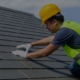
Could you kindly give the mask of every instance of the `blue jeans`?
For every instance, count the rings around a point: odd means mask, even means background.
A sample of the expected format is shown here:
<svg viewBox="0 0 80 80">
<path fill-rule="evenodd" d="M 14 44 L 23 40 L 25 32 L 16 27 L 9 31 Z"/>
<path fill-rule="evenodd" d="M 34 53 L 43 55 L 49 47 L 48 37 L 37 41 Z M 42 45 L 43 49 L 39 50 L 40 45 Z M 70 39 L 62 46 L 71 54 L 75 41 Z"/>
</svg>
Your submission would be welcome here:
<svg viewBox="0 0 80 80">
<path fill-rule="evenodd" d="M 80 65 L 79 65 L 75 62 L 73 62 L 70 66 L 69 68 L 70 72 L 74 75 L 72 76 L 79 77 L 80 77 Z"/>
</svg>

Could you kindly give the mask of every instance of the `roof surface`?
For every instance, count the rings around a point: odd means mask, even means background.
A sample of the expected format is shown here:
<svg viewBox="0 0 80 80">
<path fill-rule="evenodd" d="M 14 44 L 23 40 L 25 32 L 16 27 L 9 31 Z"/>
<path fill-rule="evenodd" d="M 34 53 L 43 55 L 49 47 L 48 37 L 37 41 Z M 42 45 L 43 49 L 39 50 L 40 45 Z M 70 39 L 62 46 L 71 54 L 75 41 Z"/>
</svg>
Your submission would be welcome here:
<svg viewBox="0 0 80 80">
<path fill-rule="evenodd" d="M 63 51 L 62 48 L 60 48 L 56 51 L 47 57 L 36 59 L 26 59 L 16 56 L 12 54 L 11 55 L 11 50 L 12 51 L 16 50 L 16 46 L 22 44 L 28 43 L 44 38 L 51 35 L 45 27 L 40 27 L 40 23 L 41 23 L 39 19 L 37 18 L 32 14 L 23 12 L 10 9 L 2 7 L 0 7 L 0 79 L 3 80 L 3 79 L 8 80 L 79 80 L 74 78 L 73 77 L 68 69 L 69 65 L 73 62 L 73 60 L 67 57 Z M 39 46 L 37 46 L 33 48 L 32 47 L 31 51 L 35 51 L 45 47 Z"/>
</svg>

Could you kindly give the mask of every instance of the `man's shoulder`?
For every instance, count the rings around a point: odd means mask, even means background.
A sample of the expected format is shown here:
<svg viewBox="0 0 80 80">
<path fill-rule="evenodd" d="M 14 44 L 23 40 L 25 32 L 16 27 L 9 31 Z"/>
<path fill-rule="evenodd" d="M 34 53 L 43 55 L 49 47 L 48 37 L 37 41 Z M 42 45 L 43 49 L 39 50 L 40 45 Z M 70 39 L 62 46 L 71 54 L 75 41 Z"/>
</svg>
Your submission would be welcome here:
<svg viewBox="0 0 80 80">
<path fill-rule="evenodd" d="M 63 27 L 58 30 L 66 30 L 73 31 L 71 29 L 64 27 Z"/>
<path fill-rule="evenodd" d="M 68 28 L 62 27 L 64 28 L 61 28 L 56 32 L 61 33 L 67 33 L 74 34 L 78 34 L 73 30 Z"/>
<path fill-rule="evenodd" d="M 58 33 L 72 33 L 72 30 L 68 28 L 61 28 L 57 31 L 56 35 Z"/>
</svg>

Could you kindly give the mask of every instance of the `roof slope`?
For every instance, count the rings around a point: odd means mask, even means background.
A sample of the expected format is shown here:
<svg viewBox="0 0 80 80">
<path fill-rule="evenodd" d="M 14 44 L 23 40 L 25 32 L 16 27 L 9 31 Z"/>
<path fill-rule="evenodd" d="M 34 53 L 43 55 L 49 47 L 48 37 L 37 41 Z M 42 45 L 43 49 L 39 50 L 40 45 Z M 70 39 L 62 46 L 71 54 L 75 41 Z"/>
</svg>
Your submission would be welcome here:
<svg viewBox="0 0 80 80">
<path fill-rule="evenodd" d="M 64 52 L 63 52 L 62 48 L 60 48 L 56 51 L 47 57 L 36 59 L 26 59 L 16 56 L 15 57 L 12 53 L 11 55 L 11 51 L 16 50 L 16 46 L 18 45 L 27 43 L 41 39 L 51 35 L 45 27 L 40 27 L 40 20 L 33 15 L 28 13 L 23 12 L 14 10 L 1 7 L 0 8 L 0 79 L 14 80 L 46 80 L 76 80 L 78 79 L 74 79 L 68 69 L 69 65 L 73 62 L 73 60 L 65 56 Z M 40 46 L 38 46 L 31 49 L 33 51 L 35 51 L 44 47 Z"/>
</svg>

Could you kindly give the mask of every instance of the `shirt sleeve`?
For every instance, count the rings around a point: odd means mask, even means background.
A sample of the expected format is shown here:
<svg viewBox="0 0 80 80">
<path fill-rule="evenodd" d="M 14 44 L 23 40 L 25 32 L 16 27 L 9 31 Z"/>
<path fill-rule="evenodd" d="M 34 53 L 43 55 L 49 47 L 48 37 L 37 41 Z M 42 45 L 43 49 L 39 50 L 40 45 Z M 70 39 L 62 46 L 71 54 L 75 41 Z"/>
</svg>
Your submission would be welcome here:
<svg viewBox="0 0 80 80">
<path fill-rule="evenodd" d="M 52 44 L 56 46 L 62 46 L 66 44 L 71 38 L 73 35 L 72 30 L 71 30 L 67 28 L 63 28 L 59 29 L 55 35 L 55 36 L 51 43 Z"/>
</svg>

